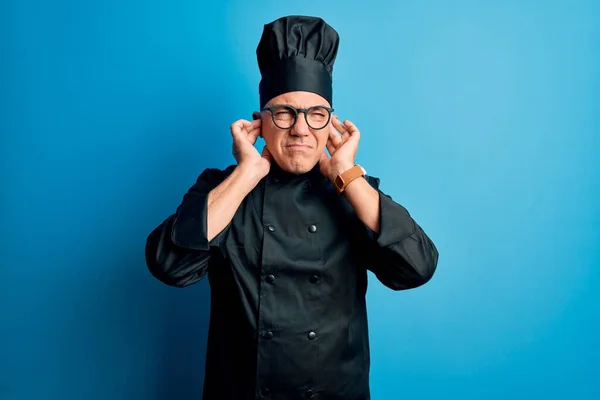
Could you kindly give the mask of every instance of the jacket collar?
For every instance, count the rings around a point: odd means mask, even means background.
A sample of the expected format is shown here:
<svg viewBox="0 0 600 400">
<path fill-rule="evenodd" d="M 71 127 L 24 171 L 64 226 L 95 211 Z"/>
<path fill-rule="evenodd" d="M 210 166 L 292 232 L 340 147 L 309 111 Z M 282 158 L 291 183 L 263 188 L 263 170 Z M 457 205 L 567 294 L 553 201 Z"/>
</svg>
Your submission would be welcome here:
<svg viewBox="0 0 600 400">
<path fill-rule="evenodd" d="M 319 162 L 309 171 L 305 173 L 301 174 L 296 174 L 288 172 L 284 170 L 273 160 L 269 173 L 269 177 L 274 181 L 280 181 L 284 182 L 295 181 L 301 181 L 308 180 L 314 182 L 318 182 L 324 180 L 325 178 L 320 171 L 320 166 Z"/>
</svg>

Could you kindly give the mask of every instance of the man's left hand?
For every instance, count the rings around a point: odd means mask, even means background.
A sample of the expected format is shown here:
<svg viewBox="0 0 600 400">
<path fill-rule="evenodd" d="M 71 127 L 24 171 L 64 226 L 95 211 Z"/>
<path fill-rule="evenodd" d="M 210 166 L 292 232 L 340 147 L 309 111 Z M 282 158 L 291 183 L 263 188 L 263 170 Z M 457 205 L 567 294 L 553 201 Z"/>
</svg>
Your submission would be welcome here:
<svg viewBox="0 0 600 400">
<path fill-rule="evenodd" d="M 332 121 L 329 127 L 330 131 L 327 143 L 327 150 L 331 156 L 330 158 L 325 151 L 320 158 L 320 167 L 321 173 L 333 182 L 338 175 L 353 167 L 355 163 L 355 159 L 360 138 L 360 133 L 357 127 L 351 121 L 345 120 L 342 124 L 337 116 L 333 116 Z"/>
</svg>

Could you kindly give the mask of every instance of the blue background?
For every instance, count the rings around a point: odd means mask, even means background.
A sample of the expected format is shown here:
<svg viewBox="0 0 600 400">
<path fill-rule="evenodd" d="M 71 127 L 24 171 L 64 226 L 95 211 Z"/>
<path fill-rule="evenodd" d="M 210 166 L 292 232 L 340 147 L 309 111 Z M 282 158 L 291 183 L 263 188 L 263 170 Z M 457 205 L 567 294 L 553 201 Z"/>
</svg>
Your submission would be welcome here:
<svg viewBox="0 0 600 400">
<path fill-rule="evenodd" d="M 341 118 L 352 119 L 363 132 L 358 161 L 382 180 L 383 190 L 405 205 L 436 243 L 441 255 L 437 274 L 426 287 L 394 294 L 372 279 L 368 299 L 372 344 L 372 399 L 599 399 L 600 359 L 600 210 L 600 2 L 590 1 L 356 1 L 254 2 L 232 1 L 204 5 L 198 1 L 70 1 L 10 0 L 0 3 L 1 256 L 0 261 L 0 397 L 4 399 L 200 399 L 209 304 L 207 281 L 183 290 L 168 287 L 151 278 L 144 265 L 143 250 L 147 234 L 176 208 L 186 190 L 205 167 L 224 167 L 232 163 L 229 125 L 238 118 L 250 118 L 258 103 L 255 50 L 264 24 L 286 14 L 318 14 L 342 35 L 334 74 L 335 106 Z"/>
</svg>

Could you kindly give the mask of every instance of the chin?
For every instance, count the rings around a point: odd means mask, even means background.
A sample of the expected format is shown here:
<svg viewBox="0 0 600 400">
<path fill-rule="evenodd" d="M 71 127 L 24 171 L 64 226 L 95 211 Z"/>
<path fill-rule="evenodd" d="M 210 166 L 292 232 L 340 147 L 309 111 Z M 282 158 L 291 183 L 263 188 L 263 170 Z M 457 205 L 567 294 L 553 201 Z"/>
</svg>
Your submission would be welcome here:
<svg viewBox="0 0 600 400">
<path fill-rule="evenodd" d="M 278 163 L 282 169 L 290 173 L 297 174 L 301 174 L 306 173 L 313 169 L 317 162 L 313 160 L 309 160 L 303 157 L 299 158 L 294 157 L 285 159 Z"/>
</svg>

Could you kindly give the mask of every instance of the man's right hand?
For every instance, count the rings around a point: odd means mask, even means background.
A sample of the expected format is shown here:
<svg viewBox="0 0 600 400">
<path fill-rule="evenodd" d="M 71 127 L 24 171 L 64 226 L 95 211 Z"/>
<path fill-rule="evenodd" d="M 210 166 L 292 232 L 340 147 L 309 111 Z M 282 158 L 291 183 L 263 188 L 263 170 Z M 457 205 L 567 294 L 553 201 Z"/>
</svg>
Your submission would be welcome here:
<svg viewBox="0 0 600 400">
<path fill-rule="evenodd" d="M 272 156 L 265 145 L 261 155 L 254 146 L 258 137 L 260 136 L 262 120 L 260 119 L 253 120 L 252 122 L 242 119 L 231 124 L 231 132 L 233 140 L 232 149 L 232 153 L 240 168 L 256 173 L 260 179 L 268 174 L 272 160 Z"/>
</svg>

